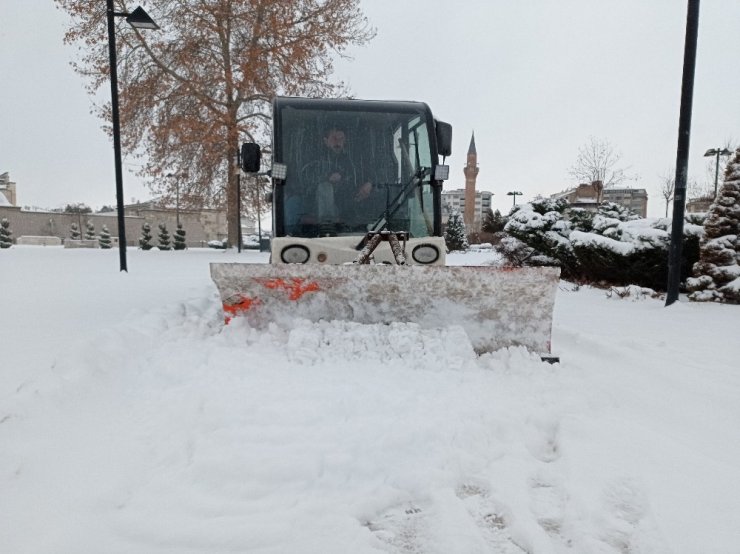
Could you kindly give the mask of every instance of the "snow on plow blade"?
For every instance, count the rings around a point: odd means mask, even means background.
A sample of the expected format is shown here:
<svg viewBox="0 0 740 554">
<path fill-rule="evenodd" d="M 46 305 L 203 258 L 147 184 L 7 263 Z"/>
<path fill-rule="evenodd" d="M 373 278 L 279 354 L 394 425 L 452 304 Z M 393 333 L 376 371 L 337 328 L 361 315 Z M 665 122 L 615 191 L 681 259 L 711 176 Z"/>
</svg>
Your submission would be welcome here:
<svg viewBox="0 0 740 554">
<path fill-rule="evenodd" d="M 506 269 L 483 266 L 333 265 L 277 265 L 234 263 L 211 263 L 211 276 L 219 290 L 227 323 L 235 316 L 245 316 L 251 325 L 258 328 L 297 317 L 312 320 L 342 320 L 368 324 L 374 323 L 413 322 L 424 328 L 438 328 L 453 325 L 463 326 L 477 354 L 512 346 L 522 346 L 545 357 L 549 355 L 554 302 L 560 272 L 559 268 L 520 268 Z"/>
</svg>

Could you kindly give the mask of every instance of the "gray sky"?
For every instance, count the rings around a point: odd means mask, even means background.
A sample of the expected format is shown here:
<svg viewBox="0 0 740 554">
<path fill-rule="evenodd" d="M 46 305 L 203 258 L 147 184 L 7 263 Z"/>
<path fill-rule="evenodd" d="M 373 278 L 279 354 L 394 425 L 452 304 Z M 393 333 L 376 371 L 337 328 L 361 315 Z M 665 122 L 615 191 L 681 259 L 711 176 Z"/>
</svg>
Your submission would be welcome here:
<svg viewBox="0 0 740 554">
<path fill-rule="evenodd" d="M 368 47 L 351 50 L 352 60 L 336 62 L 336 77 L 345 81 L 357 98 L 421 100 L 428 103 L 436 117 L 454 125 L 454 140 L 449 189 L 464 186 L 462 170 L 471 134 L 475 130 L 479 167 L 478 188 L 494 192 L 494 207 L 506 211 L 512 203 L 506 191 L 521 190 L 525 201 L 537 194 L 549 195 L 575 184 L 567 173 L 589 136 L 608 140 L 622 156 L 621 165 L 634 177 L 627 185 L 649 190 L 649 216 L 663 215 L 665 206 L 657 191 L 660 178 L 675 166 L 686 13 L 686 0 L 541 0 L 519 1 L 363 0 L 363 9 L 379 34 Z M 34 0 L 6 3 L 0 34 L 0 172 L 8 171 L 18 184 L 18 204 L 54 207 L 81 201 L 96 207 L 115 203 L 112 145 L 101 129 L 101 122 L 89 114 L 91 101 L 68 64 L 76 52 L 61 43 L 67 17 L 48 1 Z M 733 0 L 704 1 L 701 10 L 689 174 L 702 182 L 707 178 L 704 151 L 730 140 L 740 144 L 740 73 L 736 62 L 740 47 L 740 2 Z M 148 198 L 147 190 L 133 174 L 124 173 L 125 200 Z M 124 159 L 124 168 L 135 169 L 137 160 Z"/>
</svg>

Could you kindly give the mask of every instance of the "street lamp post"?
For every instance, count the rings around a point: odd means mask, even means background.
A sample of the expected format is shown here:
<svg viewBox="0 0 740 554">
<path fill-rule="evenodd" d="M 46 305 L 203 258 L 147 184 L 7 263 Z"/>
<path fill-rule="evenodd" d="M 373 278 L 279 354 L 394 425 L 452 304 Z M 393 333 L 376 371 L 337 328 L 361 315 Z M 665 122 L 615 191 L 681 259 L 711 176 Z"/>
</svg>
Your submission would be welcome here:
<svg viewBox="0 0 740 554">
<path fill-rule="evenodd" d="M 700 0 L 688 0 L 681 93 L 678 133 L 678 137 L 672 223 L 669 250 L 667 288 L 665 306 L 669 306 L 678 301 L 681 269 L 683 233 L 691 127 L 694 82 L 696 63 Z"/>
<path fill-rule="evenodd" d="M 705 152 L 704 157 L 716 156 L 715 180 L 714 183 L 714 197 L 716 200 L 718 189 L 718 182 L 719 160 L 720 156 L 731 156 L 731 151 L 726 148 L 722 149 L 718 148 L 716 149 L 710 149 Z"/>
<path fill-rule="evenodd" d="M 517 206 L 516 205 L 516 196 L 524 194 L 522 192 L 518 191 L 511 191 L 506 194 L 513 197 L 513 207 Z"/>
<path fill-rule="evenodd" d="M 124 204 L 122 170 L 118 92 L 115 29 L 115 17 L 126 17 L 127 22 L 136 29 L 158 29 L 158 26 L 140 6 L 130 13 L 122 12 L 115 12 L 112 0 L 107 0 L 107 21 L 110 71 L 112 117 L 116 187 L 120 271 L 127 271 L 125 223 L 124 218 Z"/>
<path fill-rule="evenodd" d="M 176 225 L 179 229 L 180 221 L 179 217 L 180 213 L 180 207 L 179 182 L 180 178 L 189 178 L 189 174 L 188 170 L 183 172 L 178 174 L 172 173 L 167 173 L 166 176 L 167 178 L 174 179 L 175 183 L 176 193 Z"/>
</svg>

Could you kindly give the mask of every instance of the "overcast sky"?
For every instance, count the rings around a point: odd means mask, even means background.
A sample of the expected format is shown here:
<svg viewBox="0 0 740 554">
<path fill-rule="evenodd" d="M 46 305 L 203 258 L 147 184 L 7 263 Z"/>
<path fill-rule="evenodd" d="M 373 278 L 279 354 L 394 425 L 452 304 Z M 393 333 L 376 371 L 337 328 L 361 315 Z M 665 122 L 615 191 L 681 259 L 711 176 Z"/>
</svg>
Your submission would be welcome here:
<svg viewBox="0 0 740 554">
<path fill-rule="evenodd" d="M 454 125 L 450 188 L 464 187 L 463 168 L 471 134 L 474 129 L 480 167 L 477 188 L 494 192 L 494 207 L 507 211 L 512 202 L 506 191 L 522 191 L 525 202 L 537 194 L 547 195 L 575 185 L 567 172 L 590 135 L 610 142 L 622 156 L 621 166 L 633 177 L 626 185 L 648 189 L 650 216 L 663 215 L 665 205 L 658 192 L 660 177 L 675 167 L 687 1 L 681 0 L 544 0 L 519 1 L 363 0 L 363 10 L 378 31 L 370 46 L 350 51 L 353 59 L 336 63 L 336 77 L 346 82 L 357 98 L 427 101 L 436 117 Z M 5 2 L 0 35 L 0 173 L 8 171 L 18 187 L 18 204 L 51 207 L 82 201 L 96 207 L 116 203 L 112 145 L 101 129 L 101 122 L 90 114 L 90 101 L 79 78 L 68 65 L 76 51 L 61 44 L 67 16 L 54 8 L 50 0 L 30 0 L 26 2 Z M 740 144 L 740 70 L 736 64 L 740 50 L 740 2 L 734 0 L 703 1 L 701 8 L 689 175 L 706 181 L 705 151 L 731 140 Z M 145 187 L 133 174 L 124 173 L 125 200 L 149 198 Z M 124 160 L 124 168 L 136 169 L 136 160 Z"/>
</svg>

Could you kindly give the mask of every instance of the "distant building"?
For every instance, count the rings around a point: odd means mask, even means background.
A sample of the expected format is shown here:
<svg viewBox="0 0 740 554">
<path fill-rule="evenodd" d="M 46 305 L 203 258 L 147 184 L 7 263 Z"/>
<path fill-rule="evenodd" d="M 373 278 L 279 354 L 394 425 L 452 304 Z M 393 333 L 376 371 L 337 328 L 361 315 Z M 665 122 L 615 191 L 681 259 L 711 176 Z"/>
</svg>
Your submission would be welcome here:
<svg viewBox="0 0 740 554">
<path fill-rule="evenodd" d="M 486 210 L 491 209 L 492 203 L 493 193 L 486 191 L 478 191 L 474 193 L 474 200 L 469 208 L 467 201 L 468 193 L 467 189 L 458 189 L 442 192 L 442 205 L 443 223 L 446 223 L 449 217 L 452 213 L 457 212 L 462 214 L 466 213 L 466 208 L 473 212 L 471 228 L 476 231 L 480 229 L 484 214 Z M 466 223 L 466 229 L 468 228 Z"/>
<path fill-rule="evenodd" d="M 16 189 L 16 183 L 11 181 L 8 172 L 0 174 L 0 206 L 17 206 Z"/>
<path fill-rule="evenodd" d="M 554 199 L 564 199 L 568 201 L 571 206 L 595 211 L 603 201 L 603 196 L 604 188 L 601 181 L 595 181 L 590 184 L 581 184 L 574 188 L 550 196 Z"/>
<path fill-rule="evenodd" d="M 601 181 L 595 181 L 590 184 L 581 184 L 574 188 L 550 196 L 555 199 L 564 198 L 574 207 L 595 211 L 602 202 L 611 202 L 628 208 L 638 215 L 643 218 L 647 217 L 647 204 L 648 196 L 646 190 L 641 188 L 615 187 L 605 188 Z"/>
<path fill-rule="evenodd" d="M 642 218 L 647 218 L 647 205 L 648 197 L 646 189 L 632 188 L 610 187 L 604 189 L 603 198 L 604 202 L 612 202 L 628 208 Z"/>
<path fill-rule="evenodd" d="M 708 212 L 710 207 L 714 201 L 714 197 L 702 197 L 698 198 L 688 199 L 686 203 L 686 211 L 689 213 L 704 213 Z"/>
</svg>

